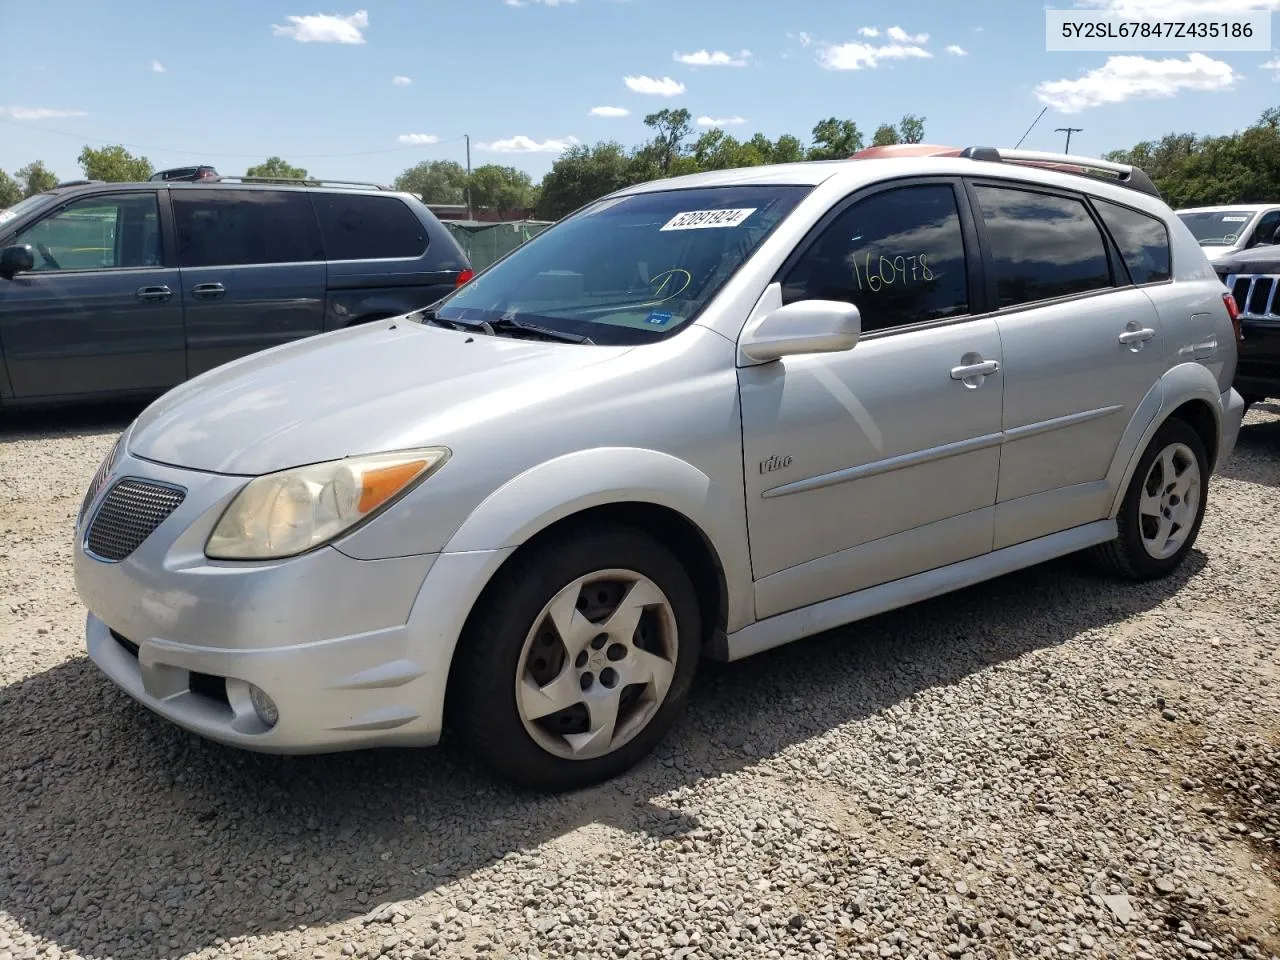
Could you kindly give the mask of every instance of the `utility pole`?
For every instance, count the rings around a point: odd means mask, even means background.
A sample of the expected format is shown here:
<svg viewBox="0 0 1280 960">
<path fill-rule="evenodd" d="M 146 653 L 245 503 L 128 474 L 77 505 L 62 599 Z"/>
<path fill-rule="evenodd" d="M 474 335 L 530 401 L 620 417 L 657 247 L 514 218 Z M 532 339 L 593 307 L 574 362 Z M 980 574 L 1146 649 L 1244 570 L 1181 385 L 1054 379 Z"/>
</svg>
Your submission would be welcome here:
<svg viewBox="0 0 1280 960">
<path fill-rule="evenodd" d="M 466 142 L 466 168 L 467 176 L 466 191 L 467 217 L 469 221 L 473 218 L 470 181 L 471 177 L 471 160 L 470 141 L 469 134 L 464 134 L 464 138 Z"/>
<path fill-rule="evenodd" d="M 1055 132 L 1066 132 L 1066 143 L 1064 152 L 1068 154 L 1070 153 L 1070 146 L 1071 134 L 1074 132 L 1082 132 L 1082 128 L 1069 127 L 1057 128 L 1056 127 Z"/>
</svg>

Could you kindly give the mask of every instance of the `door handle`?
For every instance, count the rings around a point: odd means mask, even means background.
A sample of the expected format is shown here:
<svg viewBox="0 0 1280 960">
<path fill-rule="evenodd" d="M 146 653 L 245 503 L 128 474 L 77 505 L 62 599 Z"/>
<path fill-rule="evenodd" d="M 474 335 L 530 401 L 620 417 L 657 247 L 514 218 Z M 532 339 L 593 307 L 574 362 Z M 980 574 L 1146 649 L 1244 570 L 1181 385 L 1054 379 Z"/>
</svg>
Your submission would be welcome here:
<svg viewBox="0 0 1280 960">
<path fill-rule="evenodd" d="M 1140 328 L 1136 329 L 1127 329 L 1119 335 L 1119 344 L 1129 346 L 1143 343 L 1151 339 L 1155 336 L 1155 330 L 1151 328 Z"/>
<path fill-rule="evenodd" d="M 196 284 L 192 289 L 192 296 L 201 299 L 214 299 L 222 297 L 225 293 L 225 288 L 223 284 L 218 282 Z"/>
<path fill-rule="evenodd" d="M 953 367 L 950 372 L 950 377 L 955 380 L 965 381 L 974 378 L 982 378 L 997 373 L 1001 367 L 998 360 L 986 360 L 984 361 Z"/>
<path fill-rule="evenodd" d="M 161 302 L 169 300 L 173 293 L 167 285 L 158 285 L 156 286 L 144 286 L 137 289 L 136 294 L 137 299 L 143 301 L 150 301 Z"/>
</svg>

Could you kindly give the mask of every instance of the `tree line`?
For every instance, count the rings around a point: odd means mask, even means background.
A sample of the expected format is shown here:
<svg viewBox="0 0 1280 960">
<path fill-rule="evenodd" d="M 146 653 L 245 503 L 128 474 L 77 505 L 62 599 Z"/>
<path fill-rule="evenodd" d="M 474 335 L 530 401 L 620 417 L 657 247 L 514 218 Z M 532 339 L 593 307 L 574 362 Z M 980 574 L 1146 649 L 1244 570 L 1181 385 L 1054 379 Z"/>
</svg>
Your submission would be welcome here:
<svg viewBox="0 0 1280 960">
<path fill-rule="evenodd" d="M 455 161 L 423 161 L 400 173 L 394 187 L 416 194 L 429 203 L 462 204 L 469 198 L 473 207 L 523 215 L 531 209 L 538 218 L 554 220 L 611 191 L 656 178 L 706 171 L 773 163 L 828 160 L 847 157 L 868 145 L 861 129 L 850 119 L 827 118 L 813 126 L 808 144 L 789 134 L 772 139 L 761 133 L 740 140 L 719 127 L 696 134 L 689 110 L 663 109 L 644 118 L 651 139 L 629 148 L 614 140 L 574 145 L 557 158 L 540 183 L 513 167 L 486 163 L 468 172 Z M 1139 166 L 1152 178 L 1170 206 L 1280 201 L 1280 108 L 1269 108 L 1247 129 L 1218 137 L 1176 132 L 1103 155 L 1107 159 Z M 154 172 L 150 161 L 115 145 L 83 149 L 78 160 L 86 178 L 115 182 L 146 180 Z M 58 179 L 41 161 L 35 161 L 10 174 L 0 170 L 0 209 L 56 185 Z M 923 142 L 925 118 L 907 114 L 896 124 L 880 124 L 872 134 L 871 145 Z M 275 156 L 247 169 L 244 175 L 305 180 L 309 172 Z"/>
<path fill-rule="evenodd" d="M 473 208 L 523 215 L 532 210 L 537 217 L 554 220 L 610 191 L 650 179 L 702 171 L 771 163 L 844 158 L 867 145 L 865 136 L 854 121 L 829 118 L 814 126 L 810 145 L 789 134 L 773 140 L 760 133 L 741 141 L 718 127 L 695 136 L 693 117 L 687 109 L 664 109 L 643 118 L 652 133 L 650 141 L 629 149 L 615 141 L 573 146 L 557 159 L 539 185 L 526 173 L 510 166 L 486 163 L 468 172 L 456 161 L 427 160 L 406 169 L 395 179 L 394 186 L 435 204 L 471 204 Z M 147 180 L 154 171 L 148 158 L 133 155 L 120 144 L 95 149 L 86 146 L 78 157 L 85 179 L 119 182 Z M 59 179 L 38 160 L 11 175 L 0 170 L 0 209 L 56 185 Z M 897 124 L 882 123 L 872 134 L 872 144 L 917 143 L 924 138 L 924 118 L 908 114 Z M 309 172 L 275 156 L 247 169 L 244 175 L 307 180 Z"/>
<path fill-rule="evenodd" d="M 1242 131 L 1222 136 L 1198 136 L 1192 133 L 1169 133 L 1157 141 L 1144 141 L 1127 150 L 1117 150 L 1105 154 L 1105 159 L 1139 166 L 1151 177 L 1167 203 L 1176 208 L 1192 206 L 1236 203 L 1275 202 L 1280 199 L 1280 107 L 1264 110 L 1257 122 Z"/>
</svg>

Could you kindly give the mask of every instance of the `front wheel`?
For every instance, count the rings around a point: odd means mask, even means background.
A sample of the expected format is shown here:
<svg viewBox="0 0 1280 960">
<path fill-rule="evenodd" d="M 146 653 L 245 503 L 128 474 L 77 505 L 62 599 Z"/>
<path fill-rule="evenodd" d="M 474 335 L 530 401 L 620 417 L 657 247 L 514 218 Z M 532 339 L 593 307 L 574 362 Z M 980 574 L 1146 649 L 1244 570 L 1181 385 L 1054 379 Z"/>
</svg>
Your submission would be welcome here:
<svg viewBox="0 0 1280 960">
<path fill-rule="evenodd" d="M 1118 537 L 1094 549 L 1094 558 L 1110 572 L 1135 580 L 1149 580 L 1167 576 L 1179 566 L 1192 548 L 1202 522 L 1207 501 L 1208 463 L 1203 442 L 1197 432 L 1183 420 L 1171 419 L 1160 427 L 1139 461 L 1117 517 Z"/>
<path fill-rule="evenodd" d="M 650 752 L 675 721 L 687 697 L 700 653 L 700 618 L 696 592 L 680 561 L 664 546 L 640 531 L 621 526 L 579 531 L 525 548 L 485 591 L 463 637 L 453 670 L 448 706 L 450 721 L 467 746 L 494 771 L 523 786 L 544 790 L 573 789 L 606 780 L 634 766 Z"/>
</svg>

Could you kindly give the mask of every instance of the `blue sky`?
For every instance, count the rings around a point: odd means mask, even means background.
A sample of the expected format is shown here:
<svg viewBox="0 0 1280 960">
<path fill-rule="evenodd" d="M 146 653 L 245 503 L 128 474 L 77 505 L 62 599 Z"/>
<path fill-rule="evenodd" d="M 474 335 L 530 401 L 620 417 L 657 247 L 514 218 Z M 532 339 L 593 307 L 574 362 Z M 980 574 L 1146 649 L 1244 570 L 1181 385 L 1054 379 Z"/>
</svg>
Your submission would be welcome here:
<svg viewBox="0 0 1280 960">
<path fill-rule="evenodd" d="M 510 163 L 540 177 L 566 143 L 616 139 L 629 145 L 644 139 L 643 115 L 665 107 L 686 107 L 705 124 L 722 123 L 735 135 L 795 133 L 803 138 L 822 117 L 852 118 L 867 132 L 908 112 L 926 116 L 926 140 L 938 143 L 1012 145 L 1046 104 L 1050 108 L 1023 146 L 1060 150 L 1063 126 L 1083 127 L 1072 140 L 1073 152 L 1096 155 L 1174 130 L 1219 135 L 1245 126 L 1280 99 L 1275 53 L 1046 53 L 1044 6 L 1034 0 L 895 0 L 890 4 L 855 0 L 408 0 L 226 0 L 104 3 L 99 0 L 0 1 L 0 167 L 9 171 L 40 158 L 65 179 L 81 175 L 75 158 L 85 142 L 122 142 L 160 167 L 205 160 L 230 175 L 273 153 L 327 177 L 387 181 L 420 159 L 464 159 L 463 133 L 472 138 L 472 163 Z M 1129 12 L 1280 10 L 1280 0 L 1060 0 L 1052 6 L 1117 7 Z"/>
</svg>

